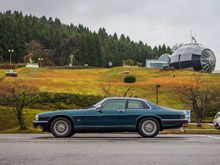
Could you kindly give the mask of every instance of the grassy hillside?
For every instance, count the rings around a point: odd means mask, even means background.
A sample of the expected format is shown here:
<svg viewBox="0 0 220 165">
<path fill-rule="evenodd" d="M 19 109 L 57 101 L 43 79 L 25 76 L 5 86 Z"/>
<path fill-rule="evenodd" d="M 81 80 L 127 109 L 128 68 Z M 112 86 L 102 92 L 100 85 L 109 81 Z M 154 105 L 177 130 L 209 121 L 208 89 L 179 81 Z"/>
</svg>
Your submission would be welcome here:
<svg viewBox="0 0 220 165">
<path fill-rule="evenodd" d="M 188 71 L 180 71 L 175 70 L 169 71 L 163 71 L 155 69 L 151 69 L 132 67 L 118 67 L 110 69 L 76 69 L 72 70 L 64 69 L 51 69 L 43 68 L 39 69 L 23 68 L 17 69 L 18 77 L 38 87 L 42 92 L 63 93 L 76 93 L 86 95 L 104 95 L 103 88 L 105 88 L 115 95 L 123 95 L 124 91 L 130 86 L 132 86 L 132 89 L 129 94 L 135 96 L 145 98 L 155 103 L 155 85 L 160 84 L 161 86 L 159 94 L 160 104 L 166 106 L 170 106 L 174 108 L 184 108 L 182 104 L 177 101 L 173 96 L 172 92 L 174 88 L 185 82 L 191 82 L 196 72 Z M 202 77 L 202 79 L 208 79 L 213 85 L 220 85 L 220 75 L 216 75 L 203 73 L 199 73 Z M 123 83 L 123 79 L 126 74 L 122 74 L 127 71 L 131 74 L 136 76 L 137 82 L 133 84 L 127 84 Z M 4 75 L 5 70 L 0 70 L 0 76 Z M 6 81 L 10 81 L 15 78 L 6 78 Z"/>
<path fill-rule="evenodd" d="M 10 132 L 16 131 L 19 127 L 18 128 L 18 123 L 15 115 L 13 111 L 10 107 L 4 107 L 0 106 L 0 132 L 7 132 L 7 129 Z M 32 122 L 34 118 L 34 116 L 38 113 L 43 112 L 42 110 L 30 109 L 24 109 L 24 118 L 27 125 L 30 129 L 32 126 Z"/>
<path fill-rule="evenodd" d="M 53 69 L 43 68 L 38 69 L 26 68 L 20 68 L 16 70 L 18 74 L 17 80 L 19 78 L 33 85 L 38 87 L 42 92 L 63 93 L 76 93 L 84 95 L 99 95 L 103 96 L 105 93 L 103 88 L 107 89 L 109 92 L 116 96 L 123 96 L 123 94 L 129 86 L 131 86 L 131 90 L 128 95 L 129 97 L 130 95 L 148 99 L 150 101 L 155 102 L 155 85 L 160 83 L 161 87 L 159 90 L 159 104 L 161 105 L 179 109 L 186 109 L 190 108 L 185 106 L 180 102 L 179 102 L 173 94 L 174 87 L 177 87 L 183 83 L 192 82 L 195 74 L 201 75 L 202 79 L 207 80 L 214 86 L 220 85 L 220 75 L 215 74 L 197 73 L 190 71 L 181 70 L 163 71 L 155 69 L 151 69 L 132 67 L 117 67 L 110 69 Z M 13 112 L 9 109 L 4 107 L 0 107 L 0 130 L 7 128 L 8 129 L 16 127 L 16 120 L 14 119 Z M 42 110 L 25 110 L 25 117 L 29 127 L 30 126 L 31 121 L 36 113 L 40 112 Z M 129 74 L 135 75 L 137 79 L 136 83 L 132 84 L 127 84 L 123 83 L 123 79 L 127 74 L 124 73 L 129 71 Z M 6 70 L 0 70 L 0 77 L 3 76 Z M 6 78 L 6 82 L 11 81 L 16 78 Z M 2 123 L 7 123 L 3 125 Z"/>
</svg>

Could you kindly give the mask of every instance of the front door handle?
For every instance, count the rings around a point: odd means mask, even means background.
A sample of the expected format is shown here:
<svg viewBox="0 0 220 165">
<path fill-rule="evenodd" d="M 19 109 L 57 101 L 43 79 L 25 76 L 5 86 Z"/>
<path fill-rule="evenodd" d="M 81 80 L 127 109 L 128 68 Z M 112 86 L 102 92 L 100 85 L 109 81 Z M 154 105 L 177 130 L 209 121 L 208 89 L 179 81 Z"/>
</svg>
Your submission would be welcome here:
<svg viewBox="0 0 220 165">
<path fill-rule="evenodd" d="M 117 111 L 119 112 L 125 112 L 125 110 L 121 109 L 119 110 Z"/>
</svg>

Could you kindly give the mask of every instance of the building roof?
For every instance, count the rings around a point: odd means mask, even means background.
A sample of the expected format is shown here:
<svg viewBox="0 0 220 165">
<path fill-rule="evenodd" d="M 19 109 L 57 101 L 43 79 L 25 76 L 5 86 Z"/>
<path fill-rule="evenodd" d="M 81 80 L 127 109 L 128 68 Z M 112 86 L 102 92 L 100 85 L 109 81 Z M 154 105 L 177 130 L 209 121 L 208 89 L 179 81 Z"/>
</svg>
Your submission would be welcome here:
<svg viewBox="0 0 220 165">
<path fill-rule="evenodd" d="M 203 45 L 199 43 L 188 43 L 190 44 L 185 44 L 181 46 L 173 52 L 172 56 L 171 57 L 175 55 L 184 54 L 189 54 L 189 51 L 192 55 L 193 54 L 201 55 L 201 54 L 204 49 L 209 49 Z"/>
</svg>

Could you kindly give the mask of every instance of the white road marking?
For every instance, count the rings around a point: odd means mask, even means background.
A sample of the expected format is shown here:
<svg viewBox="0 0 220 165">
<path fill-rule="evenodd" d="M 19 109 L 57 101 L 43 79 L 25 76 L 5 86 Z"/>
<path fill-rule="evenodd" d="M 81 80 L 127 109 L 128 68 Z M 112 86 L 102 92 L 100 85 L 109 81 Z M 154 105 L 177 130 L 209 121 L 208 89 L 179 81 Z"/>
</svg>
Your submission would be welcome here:
<svg viewBox="0 0 220 165">
<path fill-rule="evenodd" d="M 206 137 L 214 139 L 220 140 L 220 137 L 218 137 L 211 135 L 196 135 L 202 137 Z"/>
</svg>

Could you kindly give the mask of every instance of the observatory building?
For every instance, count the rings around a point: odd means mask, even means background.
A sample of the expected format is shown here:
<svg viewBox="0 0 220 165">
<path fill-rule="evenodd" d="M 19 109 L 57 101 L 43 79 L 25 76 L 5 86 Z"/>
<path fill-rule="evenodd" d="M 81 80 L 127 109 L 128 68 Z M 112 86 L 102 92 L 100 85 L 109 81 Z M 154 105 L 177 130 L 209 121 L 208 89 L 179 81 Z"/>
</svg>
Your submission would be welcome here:
<svg viewBox="0 0 220 165">
<path fill-rule="evenodd" d="M 203 71 L 211 73 L 214 69 L 215 68 L 216 60 L 214 53 L 208 48 L 201 44 L 197 43 L 189 43 L 191 44 L 186 44 L 181 46 L 172 53 L 170 60 L 170 68 L 179 69 L 192 69 L 196 71 Z"/>
<path fill-rule="evenodd" d="M 195 43 L 191 43 L 182 45 L 175 50 L 172 54 L 173 55 L 165 54 L 161 55 L 158 60 L 146 60 L 146 67 L 149 68 L 168 69 L 166 68 L 175 69 L 186 69 L 198 71 L 202 71 L 210 73 L 212 73 L 214 70 L 216 62 L 216 58 L 213 52 L 208 48 L 203 45 L 196 42 Z"/>
<path fill-rule="evenodd" d="M 160 56 L 159 59 L 146 60 L 146 67 L 149 68 L 153 68 L 164 69 L 169 67 L 170 59 L 170 55 L 168 54 L 164 54 Z"/>
</svg>

